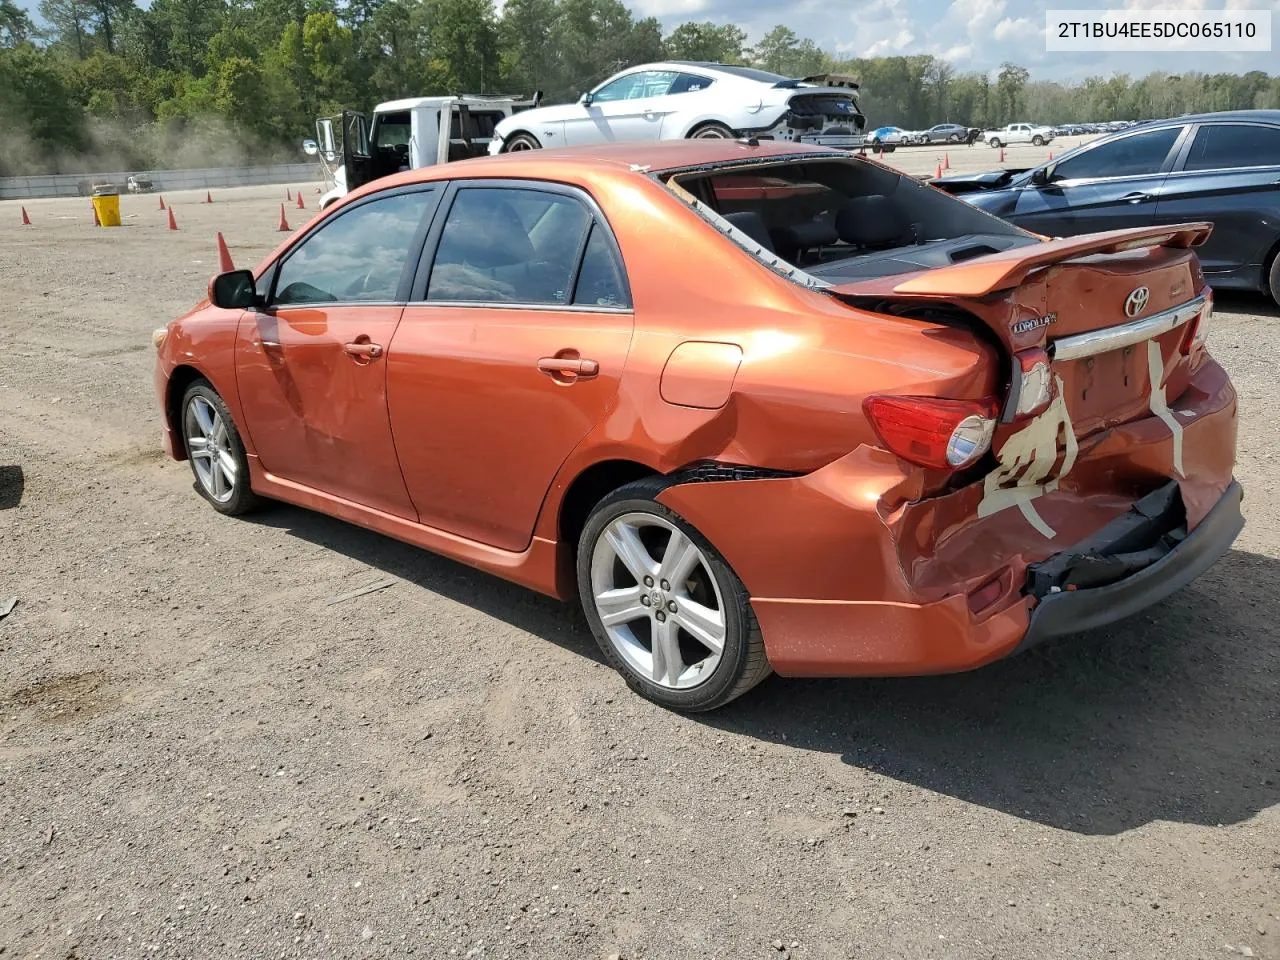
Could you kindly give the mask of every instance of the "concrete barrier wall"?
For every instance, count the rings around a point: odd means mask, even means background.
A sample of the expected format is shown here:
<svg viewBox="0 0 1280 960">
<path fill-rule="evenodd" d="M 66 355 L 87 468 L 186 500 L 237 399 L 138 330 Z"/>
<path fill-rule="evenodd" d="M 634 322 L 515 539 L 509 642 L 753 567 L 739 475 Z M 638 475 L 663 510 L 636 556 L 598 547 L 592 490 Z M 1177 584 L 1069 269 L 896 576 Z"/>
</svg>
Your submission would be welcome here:
<svg viewBox="0 0 1280 960">
<path fill-rule="evenodd" d="M 315 162 L 252 167 L 113 172 L 0 178 L 0 199 L 25 199 L 43 197 L 71 197 L 82 195 L 81 184 L 107 182 L 117 185 L 122 191 L 129 175 L 144 176 L 153 181 L 153 190 L 164 191 L 311 181 L 321 179 L 321 170 Z"/>
</svg>

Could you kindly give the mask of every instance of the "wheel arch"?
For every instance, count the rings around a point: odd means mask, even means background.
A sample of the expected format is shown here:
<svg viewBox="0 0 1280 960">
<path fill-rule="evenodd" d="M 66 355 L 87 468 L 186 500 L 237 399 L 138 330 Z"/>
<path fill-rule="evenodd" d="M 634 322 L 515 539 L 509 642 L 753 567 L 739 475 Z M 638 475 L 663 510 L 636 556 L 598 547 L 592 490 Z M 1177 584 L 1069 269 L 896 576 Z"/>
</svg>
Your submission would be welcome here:
<svg viewBox="0 0 1280 960">
<path fill-rule="evenodd" d="M 201 380 L 207 381 L 216 392 L 217 388 L 204 371 L 189 363 L 181 363 L 173 368 L 167 379 L 164 408 L 166 422 L 175 440 L 174 447 L 174 459 L 187 460 L 185 444 L 177 441 L 182 437 L 181 404 L 183 396 L 192 383 Z"/>
<path fill-rule="evenodd" d="M 662 476 L 660 470 L 633 459 L 614 458 L 595 462 L 580 470 L 568 484 L 557 508 L 556 530 L 566 556 L 571 559 L 575 555 L 579 538 L 592 510 L 605 496 L 624 485 L 646 477 Z"/>
<path fill-rule="evenodd" d="M 1270 273 L 1275 263 L 1280 257 L 1280 237 L 1277 237 L 1264 258 L 1262 267 L 1260 289 L 1266 295 L 1274 295 L 1270 288 Z"/>
<path fill-rule="evenodd" d="M 518 136 L 526 136 L 531 138 L 541 145 L 543 141 L 539 137 L 530 130 L 522 127 L 511 130 L 511 132 L 503 136 L 503 148 L 501 152 L 505 153 L 509 152 L 507 145 L 512 140 Z"/>
</svg>

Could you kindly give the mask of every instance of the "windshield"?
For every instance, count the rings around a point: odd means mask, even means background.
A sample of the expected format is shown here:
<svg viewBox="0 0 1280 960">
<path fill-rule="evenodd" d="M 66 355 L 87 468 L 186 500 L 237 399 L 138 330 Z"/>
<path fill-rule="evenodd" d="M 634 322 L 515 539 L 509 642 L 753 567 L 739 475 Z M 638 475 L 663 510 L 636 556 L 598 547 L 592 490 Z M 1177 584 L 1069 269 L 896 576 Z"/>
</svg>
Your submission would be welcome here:
<svg viewBox="0 0 1280 960">
<path fill-rule="evenodd" d="M 948 264 L 1038 241 L 1033 236 L 960 200 L 930 188 L 901 173 L 854 158 L 817 158 L 700 171 L 672 177 L 669 183 L 722 231 L 772 268 L 805 285 L 820 286 Z"/>
</svg>

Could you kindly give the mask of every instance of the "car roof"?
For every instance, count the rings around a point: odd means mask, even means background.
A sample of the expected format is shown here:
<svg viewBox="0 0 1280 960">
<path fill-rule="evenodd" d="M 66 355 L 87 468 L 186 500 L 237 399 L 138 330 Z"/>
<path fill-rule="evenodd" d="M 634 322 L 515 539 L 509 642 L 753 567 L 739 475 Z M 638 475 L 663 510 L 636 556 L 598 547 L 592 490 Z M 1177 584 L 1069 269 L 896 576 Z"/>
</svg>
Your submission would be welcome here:
<svg viewBox="0 0 1280 960">
<path fill-rule="evenodd" d="M 635 72 L 649 70 L 680 70 L 689 68 L 718 74 L 738 80 L 745 80 L 770 86 L 793 79 L 773 72 L 745 66 L 707 61 L 677 60 L 665 60 L 635 65 L 617 72 L 628 74 Z"/>
<path fill-rule="evenodd" d="M 548 167 L 559 163 L 565 171 L 575 170 L 573 180 L 591 170 L 633 174 L 651 174 L 699 166 L 809 155 L 826 158 L 848 158 L 850 153 L 829 148 L 777 141 L 762 141 L 699 139 L 621 143 L 524 151 L 464 160 L 406 171 L 373 181 L 370 185 L 380 189 L 427 181 L 465 178 L 474 176 L 519 178 L 526 175 L 549 180 Z"/>
<path fill-rule="evenodd" d="M 1191 123 L 1238 120 L 1280 124 L 1280 109 L 1248 109 L 1246 110 L 1222 111 L 1199 114 L 1193 114 L 1156 120 L 1143 121 L 1123 129 L 1131 130 L 1137 127 L 1148 127 L 1156 125 L 1180 125 Z"/>
</svg>

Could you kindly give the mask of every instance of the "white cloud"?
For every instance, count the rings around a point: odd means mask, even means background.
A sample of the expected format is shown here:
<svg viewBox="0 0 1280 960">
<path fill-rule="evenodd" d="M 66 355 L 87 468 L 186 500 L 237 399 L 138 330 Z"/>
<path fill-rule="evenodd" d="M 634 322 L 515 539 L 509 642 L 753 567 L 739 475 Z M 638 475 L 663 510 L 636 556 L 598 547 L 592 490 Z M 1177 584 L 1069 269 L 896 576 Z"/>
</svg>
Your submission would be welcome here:
<svg viewBox="0 0 1280 960">
<path fill-rule="evenodd" d="M 908 29 L 902 29 L 890 37 L 877 41 L 867 48 L 864 56 L 868 58 L 896 55 L 906 53 L 916 36 Z"/>
<path fill-rule="evenodd" d="M 1005 18 L 995 25 L 992 31 L 992 35 L 996 41 L 1015 41 L 1036 39 L 1042 37 L 1045 29 L 1044 21 L 1034 22 L 1027 18 Z"/>
</svg>

